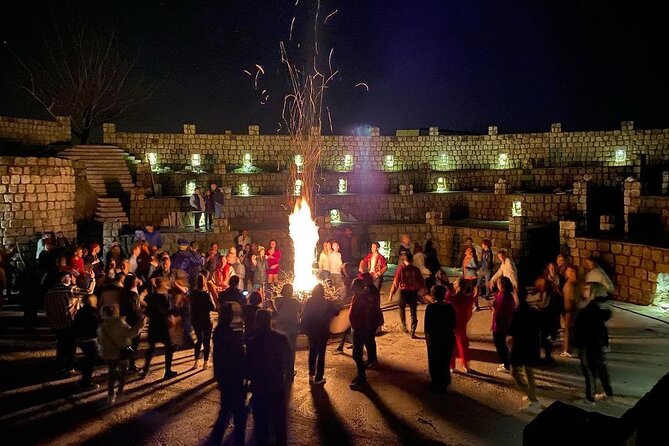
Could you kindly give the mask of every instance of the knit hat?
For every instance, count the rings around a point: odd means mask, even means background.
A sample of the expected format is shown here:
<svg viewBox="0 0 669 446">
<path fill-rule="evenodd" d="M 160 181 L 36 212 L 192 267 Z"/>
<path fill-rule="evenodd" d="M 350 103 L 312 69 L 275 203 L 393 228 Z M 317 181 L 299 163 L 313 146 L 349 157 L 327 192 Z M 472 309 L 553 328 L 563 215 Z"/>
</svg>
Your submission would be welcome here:
<svg viewBox="0 0 669 446">
<path fill-rule="evenodd" d="M 178 249 L 181 250 L 186 250 L 189 246 L 189 242 L 185 239 L 178 239 L 177 243 L 178 245 Z"/>
</svg>

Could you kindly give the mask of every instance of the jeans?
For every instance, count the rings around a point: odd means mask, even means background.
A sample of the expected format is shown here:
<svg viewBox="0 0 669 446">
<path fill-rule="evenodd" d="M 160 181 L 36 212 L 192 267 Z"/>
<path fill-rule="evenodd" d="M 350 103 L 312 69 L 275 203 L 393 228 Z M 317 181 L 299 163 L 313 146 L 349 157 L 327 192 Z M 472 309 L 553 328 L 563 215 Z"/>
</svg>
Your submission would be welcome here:
<svg viewBox="0 0 669 446">
<path fill-rule="evenodd" d="M 309 342 L 309 354 L 308 358 L 309 376 L 315 376 L 315 381 L 320 381 L 324 376 L 324 372 L 325 356 L 328 337 L 328 333 L 323 334 L 319 333 L 308 338 Z"/>
<path fill-rule="evenodd" d="M 81 367 L 82 376 L 81 380 L 81 384 L 85 386 L 92 384 L 92 377 L 94 368 L 95 360 L 97 356 L 97 346 L 95 340 L 90 340 L 88 341 L 79 343 L 79 347 L 84 354 L 84 358 Z"/>
<path fill-rule="evenodd" d="M 400 298 L 398 303 L 401 323 L 403 328 L 406 329 L 406 320 L 405 309 L 408 304 L 410 309 L 411 323 L 411 334 L 414 335 L 418 324 L 417 313 L 417 304 L 418 292 L 414 291 L 400 290 Z"/>
<path fill-rule="evenodd" d="M 368 358 L 371 361 L 372 352 L 370 352 L 369 347 L 371 346 L 370 342 L 370 338 L 373 338 L 375 334 L 373 330 L 359 329 L 357 330 L 353 330 L 353 358 L 356 362 L 357 374 L 357 378 L 358 383 L 362 383 L 366 382 L 365 364 L 363 358 L 363 348 L 367 346 L 368 348 Z M 374 359 L 376 361 L 376 351 L 373 351 Z"/>
<path fill-rule="evenodd" d="M 274 445 L 283 446 L 287 445 L 287 390 L 279 390 L 275 392 L 254 392 L 252 401 L 255 431 L 259 446 L 272 444 L 271 437 L 270 428 L 273 428 L 275 439 Z"/>
<path fill-rule="evenodd" d="M 513 365 L 511 368 L 511 373 L 516 383 L 521 390 L 526 394 L 528 398 L 532 403 L 537 401 L 534 376 L 532 367 L 525 365 Z M 521 374 L 524 369 L 527 381 L 523 378 Z"/>
<path fill-rule="evenodd" d="M 71 327 L 55 330 L 56 340 L 56 359 L 58 370 L 62 372 L 67 372 L 73 369 L 76 350 L 75 336 Z"/>
<path fill-rule="evenodd" d="M 580 365 L 585 381 L 586 398 L 591 401 L 594 401 L 593 390 L 596 390 L 596 382 L 598 376 L 600 378 L 602 387 L 605 394 L 610 397 L 613 394 L 607 366 L 606 367 L 604 354 L 600 348 L 589 349 L 581 348 L 579 352 Z"/>
<path fill-rule="evenodd" d="M 453 349 L 454 343 L 453 337 L 449 337 L 444 339 L 432 338 L 426 340 L 428 360 L 428 367 L 431 380 L 433 386 L 440 389 L 445 389 L 451 382 L 451 377 L 449 368 L 449 364 Z"/>
<path fill-rule="evenodd" d="M 214 213 L 216 218 L 223 218 L 223 203 L 219 203 L 215 202 L 214 205 Z"/>
<path fill-rule="evenodd" d="M 207 211 L 206 213 L 205 211 L 205 229 L 210 230 L 212 229 L 212 226 L 213 214 L 211 211 Z"/>
<path fill-rule="evenodd" d="M 203 346 L 203 359 L 205 363 L 208 361 L 210 354 L 211 342 L 212 326 L 211 322 L 208 324 L 201 325 L 194 322 L 193 326 L 197 339 L 194 346 L 194 359 L 197 360 L 200 358 L 200 351 Z"/>
<path fill-rule="evenodd" d="M 506 333 L 500 332 L 494 332 L 493 335 L 494 344 L 496 348 L 497 353 L 502 361 L 504 367 L 508 370 L 510 366 L 509 359 L 509 351 L 506 342 Z"/>
<path fill-rule="evenodd" d="M 173 355 L 173 347 L 168 339 L 164 342 L 165 352 L 165 373 L 171 372 L 171 367 Z M 155 346 L 157 341 L 153 341 L 149 340 L 149 347 L 145 354 L 145 362 L 143 368 L 143 373 L 147 374 L 149 369 L 151 360 L 155 351 Z M 169 340 L 169 334 L 168 337 Z"/>
<path fill-rule="evenodd" d="M 195 228 L 198 229 L 200 228 L 200 222 L 202 214 L 202 212 L 195 212 L 191 213 L 193 214 Z"/>
<path fill-rule="evenodd" d="M 123 393 L 125 382 L 127 370 L 127 361 L 118 359 L 119 360 L 111 360 L 107 361 L 108 370 L 107 385 L 108 395 L 113 397 L 114 393 L 114 387 L 116 382 L 120 383 L 119 384 L 118 389 L 118 393 Z"/>
<path fill-rule="evenodd" d="M 488 297 L 488 290 L 487 285 L 490 280 L 492 275 L 492 271 L 484 272 L 478 271 L 477 287 L 480 291 L 480 297 Z"/>
</svg>

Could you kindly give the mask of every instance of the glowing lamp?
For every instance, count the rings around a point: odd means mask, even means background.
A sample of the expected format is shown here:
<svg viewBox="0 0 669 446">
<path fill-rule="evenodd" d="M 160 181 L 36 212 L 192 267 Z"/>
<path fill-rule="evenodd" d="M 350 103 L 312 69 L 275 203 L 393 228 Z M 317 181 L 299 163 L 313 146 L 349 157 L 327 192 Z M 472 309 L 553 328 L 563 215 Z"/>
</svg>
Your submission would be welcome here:
<svg viewBox="0 0 669 446">
<path fill-rule="evenodd" d="M 301 179 L 297 179 L 295 182 L 294 189 L 294 195 L 296 196 L 300 196 L 302 191 L 303 182 Z"/>
<path fill-rule="evenodd" d="M 511 215 L 515 217 L 521 216 L 522 214 L 522 203 L 519 201 L 513 201 L 512 204 Z"/>
<path fill-rule="evenodd" d="M 248 184 L 246 183 L 242 183 L 239 187 L 239 195 L 244 196 L 249 196 L 250 194 L 250 188 Z"/>
<path fill-rule="evenodd" d="M 297 172 L 300 173 L 303 171 L 304 161 L 302 155 L 298 154 L 296 155 L 295 156 L 295 164 L 297 168 Z"/>
<path fill-rule="evenodd" d="M 385 156 L 385 161 L 384 163 L 386 168 L 391 169 L 394 167 L 394 155 L 393 155 L 390 154 Z"/>
<path fill-rule="evenodd" d="M 507 168 L 509 164 L 508 154 L 506 153 L 500 153 L 498 159 L 499 167 L 502 168 Z"/>
<path fill-rule="evenodd" d="M 185 185 L 185 194 L 187 195 L 191 195 L 194 193 L 196 186 L 196 182 L 193 180 L 189 180 L 191 181 L 187 181 Z"/>
<path fill-rule="evenodd" d="M 391 246 L 390 241 L 379 241 L 379 247 L 378 251 L 387 259 L 390 257 L 391 253 Z"/>
<path fill-rule="evenodd" d="M 191 157 L 191 165 L 194 167 L 199 167 L 201 164 L 201 158 L 200 154 L 192 154 Z"/>
<path fill-rule="evenodd" d="M 242 165 L 243 169 L 249 171 L 252 167 L 252 158 L 250 153 L 245 153 L 243 159 Z"/>
<path fill-rule="evenodd" d="M 341 177 L 338 181 L 338 192 L 339 194 L 343 194 L 347 193 L 347 180 L 342 178 Z"/>
<path fill-rule="evenodd" d="M 447 166 L 448 161 L 448 157 L 446 153 L 442 153 L 439 157 L 439 162 L 438 162 L 440 170 L 445 170 L 445 169 Z"/>
<path fill-rule="evenodd" d="M 337 209 L 332 209 L 329 214 L 331 223 L 340 223 L 341 221 L 341 215 L 339 210 Z"/>
<path fill-rule="evenodd" d="M 345 154 L 344 157 L 343 163 L 344 169 L 348 170 L 352 169 L 353 165 L 353 158 L 351 154 Z"/>
<path fill-rule="evenodd" d="M 615 150 L 615 158 L 614 158 L 616 163 L 624 163 L 626 160 L 626 150 L 623 148 L 619 148 Z"/>
<path fill-rule="evenodd" d="M 438 192 L 442 193 L 447 191 L 445 179 L 443 177 L 439 177 L 437 180 L 437 192 Z"/>
</svg>

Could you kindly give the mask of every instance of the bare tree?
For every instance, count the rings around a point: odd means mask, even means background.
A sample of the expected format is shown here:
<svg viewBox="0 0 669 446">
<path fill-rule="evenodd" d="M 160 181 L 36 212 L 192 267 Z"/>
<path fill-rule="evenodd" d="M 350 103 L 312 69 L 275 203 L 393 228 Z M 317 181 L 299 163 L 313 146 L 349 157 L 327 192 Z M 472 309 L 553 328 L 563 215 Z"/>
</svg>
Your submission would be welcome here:
<svg viewBox="0 0 669 446">
<path fill-rule="evenodd" d="M 145 101 L 153 92 L 154 88 L 149 88 L 137 72 L 136 59 L 127 57 L 121 51 L 117 37 L 113 31 L 106 33 L 91 30 L 86 24 L 63 31 L 56 26 L 52 40 L 45 39 L 41 57 L 25 57 L 18 54 L 5 43 L 7 48 L 14 57 L 22 69 L 22 74 L 18 74 L 11 82 L 39 103 L 54 118 L 58 115 L 71 116 L 72 130 L 82 144 L 86 144 L 92 130 L 107 121 L 114 119 L 131 107 Z"/>
</svg>

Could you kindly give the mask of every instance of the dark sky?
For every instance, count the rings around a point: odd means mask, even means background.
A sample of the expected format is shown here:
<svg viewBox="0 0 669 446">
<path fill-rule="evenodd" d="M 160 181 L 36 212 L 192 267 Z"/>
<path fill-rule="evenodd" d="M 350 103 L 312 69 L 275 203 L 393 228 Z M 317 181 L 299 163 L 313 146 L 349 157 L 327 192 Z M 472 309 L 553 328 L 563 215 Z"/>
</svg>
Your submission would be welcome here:
<svg viewBox="0 0 669 446">
<path fill-rule="evenodd" d="M 440 127 L 450 129 L 483 132 L 489 124 L 497 124 L 501 133 L 517 131 L 548 131 L 551 122 L 562 122 L 564 130 L 617 129 L 621 120 L 635 120 L 637 128 L 668 127 L 669 72 L 659 67 L 668 50 L 663 14 L 640 2 L 550 1 L 322 0 L 318 41 L 324 61 L 330 48 L 334 48 L 333 67 L 341 71 L 328 92 L 326 102 L 331 108 L 335 134 L 348 134 L 361 125 L 379 126 L 383 134 L 392 134 L 396 128 Z M 283 96 L 288 90 L 287 77 L 279 59 L 279 41 L 288 37 L 292 16 L 296 16 L 293 43 L 304 42 L 302 48 L 312 48 L 314 0 L 287 0 L 124 0 L 89 2 L 88 15 L 98 29 L 115 28 L 125 48 L 138 55 L 139 70 L 157 89 L 150 99 L 116 120 L 121 128 L 133 130 L 180 131 L 182 122 L 196 123 L 200 132 L 243 131 L 253 122 L 261 125 L 261 133 L 272 133 L 278 126 Z M 0 33 L 18 53 L 39 44 L 41 36 L 72 2 L 54 2 L 1 0 Z M 39 116 L 39 107 L 4 83 L 0 87 L 0 115 Z M 262 64 L 267 74 L 260 77 L 259 90 L 267 89 L 271 97 L 264 106 L 245 69 L 255 72 L 254 64 Z M 1 51 L 0 62 L 3 78 L 11 77 L 7 52 Z M 337 8 L 338 12 L 324 26 L 321 19 Z M 354 84 L 367 82 L 369 91 Z"/>
</svg>

